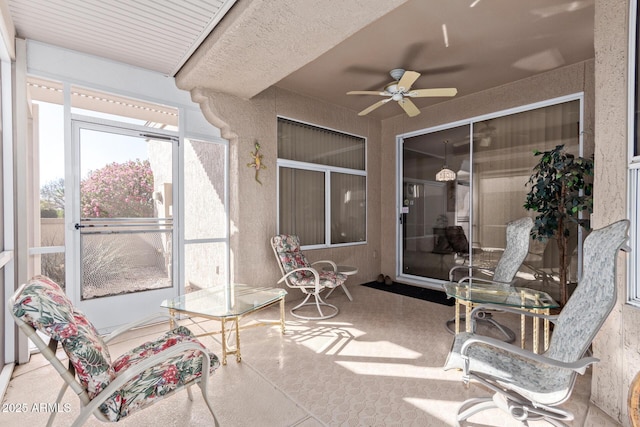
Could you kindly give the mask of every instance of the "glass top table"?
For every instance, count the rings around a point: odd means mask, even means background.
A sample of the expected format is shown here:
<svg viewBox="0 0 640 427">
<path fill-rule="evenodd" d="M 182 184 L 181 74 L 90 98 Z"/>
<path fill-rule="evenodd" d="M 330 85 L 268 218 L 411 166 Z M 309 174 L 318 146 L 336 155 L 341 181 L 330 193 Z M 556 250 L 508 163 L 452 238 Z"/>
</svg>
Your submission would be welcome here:
<svg viewBox="0 0 640 427">
<path fill-rule="evenodd" d="M 501 286 L 486 284 L 481 284 L 449 282 L 444 285 L 445 291 L 448 296 L 478 304 L 495 304 L 530 309 L 549 309 L 559 307 L 558 303 L 553 300 L 547 293 L 527 288 L 513 287 L 506 288 Z"/>
<path fill-rule="evenodd" d="M 217 287 L 207 288 L 162 301 L 161 306 L 168 309 L 171 317 L 170 325 L 172 329 L 175 325 L 175 317 L 182 314 L 196 317 L 200 317 L 221 321 L 221 331 L 208 332 L 197 336 L 211 335 L 221 333 L 222 337 L 222 365 L 226 364 L 226 355 L 235 353 L 237 362 L 241 362 L 240 343 L 240 330 L 245 328 L 270 324 L 280 324 L 281 332 L 285 333 L 284 312 L 284 304 L 287 291 L 279 288 L 257 287 L 241 284 L 231 284 L 228 289 L 224 287 Z M 241 328 L 239 325 L 241 318 L 278 303 L 280 303 L 280 321 L 260 321 Z M 229 341 L 232 332 L 235 332 L 235 346 L 231 345 Z M 227 322 L 233 322 L 231 329 L 227 330 Z"/>
<path fill-rule="evenodd" d="M 455 312 L 455 332 L 460 333 L 460 305 L 466 306 L 465 330 L 471 332 L 471 312 L 474 305 L 489 304 L 500 305 L 518 308 L 535 313 L 548 315 L 551 309 L 560 307 L 558 303 L 550 296 L 544 292 L 532 289 L 519 287 L 506 287 L 484 283 L 462 282 L 464 283 L 450 282 L 444 284 L 444 289 L 447 295 L 456 299 Z M 533 318 L 533 350 L 538 354 L 539 340 L 539 324 L 540 318 Z M 544 319 L 544 349 L 548 349 L 550 329 L 549 320 Z M 525 337 L 526 319 L 525 315 L 521 315 L 521 347 L 525 348 Z"/>
</svg>

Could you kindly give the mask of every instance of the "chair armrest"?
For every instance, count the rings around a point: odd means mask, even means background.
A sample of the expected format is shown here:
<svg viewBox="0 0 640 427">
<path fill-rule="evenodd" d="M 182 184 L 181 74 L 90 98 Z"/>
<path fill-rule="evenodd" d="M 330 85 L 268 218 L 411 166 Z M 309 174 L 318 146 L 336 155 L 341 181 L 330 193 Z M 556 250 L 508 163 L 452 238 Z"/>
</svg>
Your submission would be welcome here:
<svg viewBox="0 0 640 427">
<path fill-rule="evenodd" d="M 115 338 L 123 333 L 128 331 L 134 328 L 141 326 L 150 322 L 157 319 L 170 319 L 170 315 L 168 313 L 158 312 L 137 320 L 122 326 L 116 329 L 104 337 L 103 338 L 104 342 L 107 343 L 111 341 Z"/>
<path fill-rule="evenodd" d="M 459 265 L 451 268 L 449 272 L 449 281 L 453 282 L 454 281 L 453 276 L 455 271 L 458 270 L 465 269 L 470 272 L 473 270 L 480 271 L 478 270 L 486 271 L 490 273 L 491 273 L 495 270 L 493 268 L 476 266 L 470 265 Z"/>
<path fill-rule="evenodd" d="M 471 276 L 467 276 L 462 278 L 457 282 L 460 284 L 464 284 L 464 282 L 472 282 L 484 284 L 494 284 L 508 287 L 512 287 L 511 286 L 513 282 L 505 282 L 488 279 L 480 278 Z"/>
<path fill-rule="evenodd" d="M 319 279 L 319 274 L 317 270 L 313 268 L 309 267 L 302 267 L 290 271 L 283 276 L 277 283 L 279 284 L 286 280 L 288 277 L 294 273 L 304 271 L 310 271 L 314 276 L 314 282 L 315 280 L 314 286 L 295 286 L 301 288 L 315 288 L 316 293 L 319 293 L 322 289 L 320 285 Z M 291 287 L 288 282 L 285 283 Z"/>
<path fill-rule="evenodd" d="M 475 344 L 482 344 L 494 347 L 533 361 L 555 367 L 572 370 L 583 375 L 589 365 L 599 362 L 599 359 L 594 357 L 584 357 L 573 362 L 564 362 L 544 356 L 494 338 L 474 335 L 465 341 L 461 348 L 460 353 L 464 361 L 464 372 L 466 376 L 469 372 L 469 357 L 466 353 L 471 346 Z"/>
<path fill-rule="evenodd" d="M 92 413 L 96 410 L 98 410 L 100 405 L 110 398 L 119 389 L 134 377 L 148 369 L 160 364 L 173 357 L 190 350 L 198 351 L 202 354 L 203 360 L 200 381 L 207 382 L 209 377 L 210 357 L 206 349 L 194 342 L 183 342 L 167 348 L 139 363 L 130 367 L 122 372 L 112 381 L 95 397 L 86 405 L 85 409 L 88 413 Z"/>
</svg>

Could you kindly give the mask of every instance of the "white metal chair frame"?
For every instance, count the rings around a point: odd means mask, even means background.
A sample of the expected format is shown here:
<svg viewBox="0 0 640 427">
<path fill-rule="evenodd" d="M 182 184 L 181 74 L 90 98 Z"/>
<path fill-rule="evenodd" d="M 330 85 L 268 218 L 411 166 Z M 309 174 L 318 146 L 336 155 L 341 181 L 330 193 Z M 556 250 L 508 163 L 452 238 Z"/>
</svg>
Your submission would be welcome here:
<svg viewBox="0 0 640 427">
<path fill-rule="evenodd" d="M 287 272 L 276 249 L 277 239 L 288 237 L 287 235 L 278 235 L 271 238 L 271 245 L 279 266 L 281 272 L 283 276 L 277 283 L 279 284 L 284 282 L 289 288 L 301 290 L 306 296 L 301 303 L 290 309 L 290 313 L 295 317 L 306 320 L 322 320 L 334 317 L 340 312 L 338 307 L 323 300 L 320 293 L 326 289 L 331 291 L 339 286 L 343 286 L 346 277 L 338 272 L 337 265 L 334 261 L 328 260 L 322 260 L 311 263 L 309 267 L 300 267 Z M 306 285 L 291 282 L 291 276 L 299 273 L 310 272 L 313 276 L 313 281 Z M 307 306 L 314 306 L 318 309 L 319 316 L 309 316 L 298 313 L 297 310 Z M 325 275 L 328 273 L 335 275 L 338 280 L 328 285 L 331 280 L 321 280 L 321 276 Z M 312 267 L 320 264 L 329 264 L 333 270 L 326 272 Z M 328 314 L 323 313 L 322 306 L 331 310 Z M 350 296 L 345 287 L 345 292 L 349 298 Z M 297 236 L 290 236 L 295 238 L 297 241 Z"/>
</svg>

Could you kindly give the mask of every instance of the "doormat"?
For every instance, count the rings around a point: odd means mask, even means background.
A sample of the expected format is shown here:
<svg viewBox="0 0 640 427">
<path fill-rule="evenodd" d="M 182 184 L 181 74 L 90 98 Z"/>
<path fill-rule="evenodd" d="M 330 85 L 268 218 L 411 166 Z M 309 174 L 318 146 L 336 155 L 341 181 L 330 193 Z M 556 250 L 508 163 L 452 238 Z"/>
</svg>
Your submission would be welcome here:
<svg viewBox="0 0 640 427">
<path fill-rule="evenodd" d="M 394 282 L 390 285 L 374 281 L 372 282 L 362 284 L 362 286 L 368 287 L 401 295 L 432 302 L 443 305 L 449 306 L 453 306 L 456 301 L 452 298 L 448 298 L 445 292 Z"/>
</svg>

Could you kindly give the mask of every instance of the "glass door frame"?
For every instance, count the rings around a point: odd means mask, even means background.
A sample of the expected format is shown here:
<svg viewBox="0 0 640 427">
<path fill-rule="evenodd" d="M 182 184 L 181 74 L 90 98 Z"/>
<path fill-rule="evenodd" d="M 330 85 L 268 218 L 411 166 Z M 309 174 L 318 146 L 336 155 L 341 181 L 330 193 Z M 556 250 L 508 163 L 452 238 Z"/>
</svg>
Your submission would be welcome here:
<svg viewBox="0 0 640 427">
<path fill-rule="evenodd" d="M 473 198 L 474 191 L 473 180 L 474 173 L 473 168 L 473 141 L 474 123 L 480 122 L 573 101 L 579 101 L 580 105 L 579 142 L 579 156 L 584 156 L 584 127 L 585 123 L 584 108 L 584 92 L 576 93 L 482 115 L 443 124 L 431 127 L 396 135 L 396 276 L 400 281 L 418 286 L 441 291 L 445 281 L 437 279 L 404 274 L 403 269 L 403 226 L 402 222 L 403 206 L 403 144 L 405 139 L 412 137 L 467 125 L 469 126 L 470 150 L 469 156 L 470 160 L 470 201 L 469 218 L 470 230 L 469 243 L 473 242 L 474 207 Z M 579 262 L 578 277 L 581 276 L 582 244 L 579 243 L 577 253 Z M 582 228 L 578 226 L 578 242 L 583 242 L 584 234 Z M 470 258 L 473 251 L 469 250 Z"/>
<path fill-rule="evenodd" d="M 230 199 L 229 190 L 229 153 L 230 149 L 228 140 L 192 132 L 184 137 L 185 143 L 180 143 L 180 155 L 178 160 L 180 172 L 185 170 L 184 161 L 184 150 L 188 142 L 195 142 L 221 145 L 224 149 L 224 174 L 223 178 L 224 184 L 224 193 L 223 198 L 225 217 L 225 224 L 224 235 L 220 237 L 188 238 L 184 234 L 185 227 L 184 223 L 186 215 L 182 209 L 179 216 L 174 221 L 174 229 L 180 230 L 178 238 L 181 243 L 179 247 L 174 250 L 179 253 L 180 266 L 179 289 L 180 295 L 185 293 L 186 279 L 186 273 L 183 267 L 186 257 L 185 252 L 187 245 L 193 245 L 215 243 L 224 243 L 226 249 L 224 255 L 224 266 L 226 273 L 226 292 L 230 296 L 230 284 L 232 276 L 230 258 L 230 226 L 229 203 Z M 185 195 L 184 187 L 186 179 L 181 173 L 178 185 L 179 191 L 177 197 L 179 201 L 179 206 L 184 207 L 186 204 L 184 199 Z"/>
<path fill-rule="evenodd" d="M 404 140 L 408 138 L 425 134 L 448 130 L 456 127 L 469 126 L 470 131 L 469 135 L 470 141 L 470 176 L 472 176 L 473 170 L 472 144 L 473 144 L 473 119 L 465 119 L 407 133 L 396 136 L 396 144 L 397 148 L 396 161 L 397 180 L 396 193 L 397 218 L 396 225 L 396 277 L 403 282 L 422 287 L 435 290 L 442 290 L 442 285 L 446 281 L 433 278 L 428 278 L 420 276 L 405 274 L 403 270 L 403 236 L 404 232 L 403 215 L 403 202 L 404 172 L 403 157 L 404 159 Z M 469 219 L 469 223 L 473 224 L 473 209 L 470 208 Z M 473 189 L 473 180 L 470 180 L 470 192 L 472 195 Z M 469 241 L 472 242 L 472 236 L 469 236 Z M 472 254 L 470 250 L 470 263 Z"/>
<path fill-rule="evenodd" d="M 178 250 L 172 250 L 172 287 L 86 300 L 82 300 L 81 295 L 82 278 L 81 269 L 81 234 L 75 225 L 80 223 L 80 144 L 79 134 L 81 129 L 104 131 L 112 130 L 119 135 L 142 137 L 149 135 L 172 143 L 172 180 L 174 189 L 173 222 L 173 246 L 177 248 L 182 246 L 180 234 L 175 225 L 180 219 L 181 211 L 178 194 L 180 186 L 179 155 L 179 136 L 176 132 L 74 114 L 71 117 L 71 142 L 73 153 L 73 161 L 65 172 L 65 193 L 71 197 L 66 197 L 65 233 L 66 248 L 65 252 L 67 293 L 74 304 L 86 313 L 91 313 L 91 319 L 101 332 L 105 332 L 153 313 L 160 311 L 159 303 L 164 299 L 176 296 L 181 292 L 181 264 Z M 105 319 L 113 318 L 115 306 L 117 308 L 118 322 L 111 321 L 109 325 L 104 325 Z"/>
</svg>

